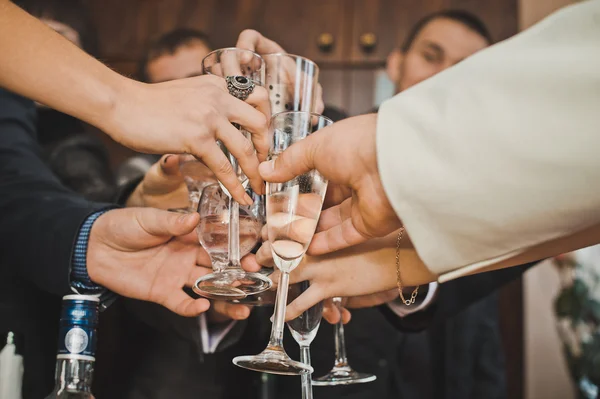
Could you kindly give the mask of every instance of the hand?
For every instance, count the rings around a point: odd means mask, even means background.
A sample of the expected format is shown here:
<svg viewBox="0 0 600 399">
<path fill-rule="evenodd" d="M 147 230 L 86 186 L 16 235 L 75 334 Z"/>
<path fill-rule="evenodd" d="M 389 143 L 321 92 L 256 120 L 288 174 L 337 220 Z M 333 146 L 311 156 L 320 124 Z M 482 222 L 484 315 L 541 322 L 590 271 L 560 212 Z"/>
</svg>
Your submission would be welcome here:
<svg viewBox="0 0 600 399">
<path fill-rule="evenodd" d="M 200 277 L 210 272 L 210 268 L 200 267 L 196 265 L 211 265 L 209 256 L 198 244 L 197 237 L 192 233 L 199 221 L 198 213 L 184 215 L 150 208 L 129 208 L 109 211 L 100 216 L 92 226 L 88 243 L 87 260 L 88 273 L 92 281 L 124 296 L 158 303 L 183 316 L 195 316 L 209 309 L 209 302 L 205 299 L 192 299 L 181 289 L 185 286 L 191 286 Z"/>
<path fill-rule="evenodd" d="M 318 256 L 305 256 L 299 266 L 290 275 L 290 284 L 302 281 L 311 281 L 310 287 L 287 307 L 286 319 L 293 319 L 312 306 L 322 300 L 338 296 L 351 298 L 347 307 L 360 307 L 370 305 L 374 306 L 385 302 L 391 295 L 385 293 L 374 296 L 369 295 L 395 289 L 397 282 L 397 276 L 395 263 L 396 249 L 396 234 L 391 234 L 383 238 L 371 240 L 362 244 L 330 254 Z M 400 264 L 402 279 L 405 286 L 420 285 L 437 279 L 425 266 L 407 239 L 400 251 Z M 245 267 L 271 266 L 273 262 L 269 243 L 265 242 L 255 255 L 248 255 L 241 261 Z M 276 270 L 271 276 L 274 282 L 278 279 Z M 339 316 L 333 314 L 330 321 L 336 322 Z"/>
<path fill-rule="evenodd" d="M 267 121 L 270 115 L 268 95 L 264 88 L 258 86 L 245 102 L 230 95 L 227 89 L 225 80 L 216 76 L 207 75 L 155 84 L 126 81 L 118 95 L 110 115 L 103 123 L 102 129 L 112 133 L 113 138 L 127 146 L 142 152 L 157 153 L 191 153 L 201 160 L 210 168 L 238 202 L 249 205 L 251 200 L 238 180 L 229 161 L 216 143 L 217 139 L 222 141 L 236 158 L 249 179 L 252 187 L 257 193 L 262 193 L 264 186 L 257 170 L 259 161 L 266 159 L 270 143 L 267 130 Z M 244 137 L 231 123 L 239 124 L 252 134 L 252 142 Z"/>
<path fill-rule="evenodd" d="M 277 43 L 263 36 L 262 34 L 255 30 L 248 29 L 241 32 L 237 42 L 236 47 L 253 51 L 260 55 L 264 55 L 278 53 L 286 53 L 286 51 Z M 296 96 L 293 92 L 295 86 L 293 82 L 296 77 L 296 64 L 292 62 L 287 65 L 283 65 L 283 68 L 288 71 L 287 78 L 282 78 L 283 81 L 288 82 L 287 86 L 292 90 L 291 97 Z M 322 86 L 318 82 L 317 84 L 315 96 L 314 112 L 321 113 L 324 108 L 323 94 Z M 275 110 L 273 114 L 284 111 L 284 109 L 279 110 Z M 269 68 L 268 59 L 264 59 L 267 63 L 267 69 Z M 280 64 L 278 67 L 282 67 Z"/>
<path fill-rule="evenodd" d="M 388 200 L 382 185 L 377 165 L 375 136 L 377 115 L 371 114 L 347 119 L 320 130 L 291 146 L 273 161 L 266 162 L 260 165 L 261 176 L 268 182 L 284 182 L 315 168 L 332 183 L 351 188 L 352 196 L 321 213 L 318 229 L 307 252 L 314 255 L 327 253 L 358 244 L 374 237 L 382 237 L 399 228 L 401 223 Z M 337 200 L 343 199 L 345 195 L 340 195 Z"/>
<path fill-rule="evenodd" d="M 189 199 L 188 190 L 179 169 L 179 155 L 165 155 L 147 171 L 143 179 L 127 200 L 126 207 L 149 207 L 161 209 L 180 208 L 184 208 L 188 206 Z"/>
<path fill-rule="evenodd" d="M 207 313 L 208 320 L 213 323 L 221 323 L 230 320 L 243 320 L 247 319 L 250 315 L 251 311 L 251 307 L 246 305 L 232 303 L 225 301 L 213 301 L 211 307 Z"/>
</svg>

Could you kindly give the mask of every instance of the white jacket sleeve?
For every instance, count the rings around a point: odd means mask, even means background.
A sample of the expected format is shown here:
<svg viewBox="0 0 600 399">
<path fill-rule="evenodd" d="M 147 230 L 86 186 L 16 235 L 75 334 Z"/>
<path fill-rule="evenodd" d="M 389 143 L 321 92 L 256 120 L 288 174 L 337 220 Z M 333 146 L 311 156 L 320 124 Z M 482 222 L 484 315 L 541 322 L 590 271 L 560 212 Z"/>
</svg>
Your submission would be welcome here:
<svg viewBox="0 0 600 399">
<path fill-rule="evenodd" d="M 400 94 L 384 103 L 379 112 L 377 134 L 378 163 L 384 187 L 390 201 L 404 224 L 420 256 L 431 271 L 439 275 L 450 272 L 453 278 L 516 255 L 534 246 L 564 237 L 600 224 L 600 0 L 593 0 L 563 9 L 525 32 L 480 52 L 454 67 Z"/>
</svg>

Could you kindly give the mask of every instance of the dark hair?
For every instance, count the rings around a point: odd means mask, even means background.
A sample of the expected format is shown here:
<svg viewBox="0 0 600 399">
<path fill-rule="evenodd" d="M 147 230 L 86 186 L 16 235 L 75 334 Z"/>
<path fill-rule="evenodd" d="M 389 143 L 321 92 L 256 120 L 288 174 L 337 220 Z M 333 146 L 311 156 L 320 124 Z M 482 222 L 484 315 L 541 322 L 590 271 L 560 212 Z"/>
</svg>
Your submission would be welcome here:
<svg viewBox="0 0 600 399">
<path fill-rule="evenodd" d="M 178 49 L 195 41 L 199 41 L 211 50 L 212 47 L 208 35 L 200 31 L 186 28 L 180 28 L 168 32 L 162 35 L 150 43 L 146 49 L 139 63 L 137 76 L 140 81 L 148 82 L 149 78 L 147 74 L 147 65 L 152 61 L 166 54 L 174 54 Z"/>
<path fill-rule="evenodd" d="M 44 18 L 56 21 L 67 25 L 76 31 L 79 35 L 81 45 L 84 51 L 93 56 L 98 56 L 98 45 L 97 32 L 89 9 L 85 0 L 14 0 L 15 5 L 16 4 L 32 15 L 38 18 Z"/>
<path fill-rule="evenodd" d="M 462 10 L 446 10 L 430 14 L 417 22 L 411 29 L 405 39 L 401 47 L 402 52 L 406 52 L 409 50 L 417 36 L 426 26 L 426 25 L 435 20 L 444 18 L 452 20 L 462 24 L 480 35 L 490 44 L 493 42 L 492 36 L 484 22 L 477 16 L 469 12 Z"/>
</svg>

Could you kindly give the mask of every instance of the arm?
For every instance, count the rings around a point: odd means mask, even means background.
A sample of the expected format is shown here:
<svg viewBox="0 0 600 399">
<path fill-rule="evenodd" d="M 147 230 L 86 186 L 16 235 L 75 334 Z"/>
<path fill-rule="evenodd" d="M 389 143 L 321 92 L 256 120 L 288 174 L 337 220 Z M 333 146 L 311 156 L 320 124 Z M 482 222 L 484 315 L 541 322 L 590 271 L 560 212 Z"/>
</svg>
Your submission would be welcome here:
<svg viewBox="0 0 600 399">
<path fill-rule="evenodd" d="M 600 137 L 597 133 L 600 97 L 600 45 L 597 38 L 600 33 L 600 1 L 590 1 L 565 9 L 519 35 L 479 53 L 453 68 L 386 102 L 380 110 L 377 128 L 379 168 L 387 196 L 410 234 L 416 250 L 434 274 L 447 274 L 439 279 L 444 281 L 481 270 L 517 265 L 600 242 L 600 191 L 596 189 L 600 174 L 600 159 L 596 151 L 600 144 Z M 557 54 L 566 62 L 557 62 Z"/>
<path fill-rule="evenodd" d="M 32 102 L 0 89 L 0 193 L 0 207 L 4 212 L 0 222 L 0 239 L 5 250 L 1 251 L 1 264 L 13 267 L 23 276 L 40 288 L 58 295 L 70 292 L 69 277 L 73 247 L 79 228 L 88 216 L 97 211 L 108 208 L 108 204 L 92 203 L 84 200 L 63 187 L 42 161 L 39 155 L 40 149 L 37 144 L 35 134 L 35 108 Z"/>
<path fill-rule="evenodd" d="M 0 62 L 0 86 L 74 116 L 103 130 L 120 143 L 141 152 L 162 153 L 191 153 L 204 160 L 239 202 L 250 203 L 224 155 L 218 148 L 215 139 L 221 139 L 237 159 L 257 192 L 261 192 L 261 180 L 256 169 L 260 158 L 247 150 L 250 144 L 229 122 L 238 123 L 252 133 L 252 141 L 261 159 L 265 159 L 270 144 L 267 132 L 268 93 L 258 86 L 245 102 L 229 95 L 224 78 L 205 76 L 151 85 L 140 83 L 119 75 L 7 0 L 0 0 L 0 52 L 11 55 Z"/>
</svg>

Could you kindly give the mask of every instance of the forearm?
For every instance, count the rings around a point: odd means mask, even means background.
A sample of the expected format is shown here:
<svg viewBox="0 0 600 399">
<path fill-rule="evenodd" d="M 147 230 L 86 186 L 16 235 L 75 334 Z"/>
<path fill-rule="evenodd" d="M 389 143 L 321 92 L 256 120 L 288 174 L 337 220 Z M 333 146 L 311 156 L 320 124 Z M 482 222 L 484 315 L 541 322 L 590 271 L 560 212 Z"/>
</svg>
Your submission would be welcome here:
<svg viewBox="0 0 600 399">
<path fill-rule="evenodd" d="M 100 62 L 91 57 L 67 40 L 7 0 L 0 0 L 0 50 L 7 55 L 0 64 L 0 86 L 74 116 L 91 124 L 102 128 L 108 123 L 107 119 L 115 105 L 119 90 L 127 84 L 128 80 L 114 72 Z"/>
</svg>

